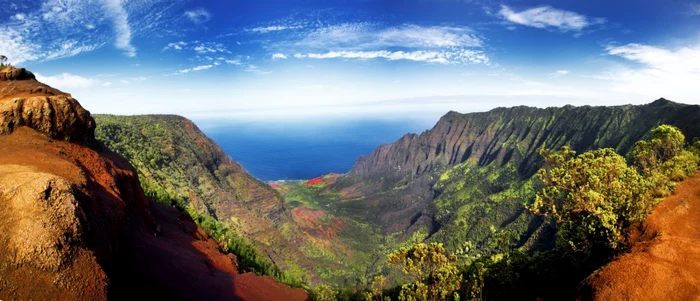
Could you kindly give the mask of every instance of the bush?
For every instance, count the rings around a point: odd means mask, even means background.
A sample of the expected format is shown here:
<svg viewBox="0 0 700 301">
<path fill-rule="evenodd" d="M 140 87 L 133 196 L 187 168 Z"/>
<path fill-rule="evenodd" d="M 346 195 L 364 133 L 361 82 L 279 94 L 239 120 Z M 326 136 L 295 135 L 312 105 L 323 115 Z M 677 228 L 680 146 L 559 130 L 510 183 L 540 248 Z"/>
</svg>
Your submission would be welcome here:
<svg viewBox="0 0 700 301">
<path fill-rule="evenodd" d="M 403 273 L 413 279 L 413 282 L 402 285 L 398 300 L 404 301 L 433 300 L 446 300 L 450 299 L 459 300 L 459 294 L 455 292 L 461 287 L 462 277 L 456 265 L 457 257 L 454 255 L 446 256 L 444 246 L 440 243 L 431 243 L 429 246 L 421 242 L 410 247 L 405 247 L 391 253 L 388 257 L 389 264 L 400 264 L 403 268 Z"/>
</svg>

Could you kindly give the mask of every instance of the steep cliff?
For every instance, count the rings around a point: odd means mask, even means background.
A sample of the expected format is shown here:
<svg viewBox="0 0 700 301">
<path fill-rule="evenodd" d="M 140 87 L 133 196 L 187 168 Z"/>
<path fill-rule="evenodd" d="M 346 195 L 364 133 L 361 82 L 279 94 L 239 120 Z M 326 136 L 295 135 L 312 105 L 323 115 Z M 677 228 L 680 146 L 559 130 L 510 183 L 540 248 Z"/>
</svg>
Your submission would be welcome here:
<svg viewBox="0 0 700 301">
<path fill-rule="evenodd" d="M 0 166 L 0 300 L 50 299 L 55 300 L 157 299 L 163 298 L 179 300 L 262 300 L 279 298 L 305 300 L 309 296 L 302 290 L 289 288 L 275 282 L 272 278 L 240 273 L 235 256 L 223 254 L 219 246 L 186 215 L 149 201 L 143 193 L 135 170 L 125 159 L 96 142 L 94 135 L 95 123 L 91 116 L 69 95 L 37 82 L 31 73 L 22 69 L 2 70 L 12 76 L 0 76 Z"/>
<path fill-rule="evenodd" d="M 573 106 L 541 109 L 528 107 L 498 108 L 487 112 L 464 114 L 450 112 L 441 118 L 433 128 L 419 135 L 409 134 L 394 143 L 380 146 L 371 155 L 360 157 L 351 170 L 330 188 L 334 191 L 340 191 L 356 197 L 338 205 L 382 227 L 385 233 L 422 231 L 423 237 L 445 242 L 456 250 L 464 243 L 476 243 L 479 248 L 486 248 L 490 238 L 502 230 L 509 230 L 514 245 L 525 244 L 538 227 L 538 221 L 524 214 L 522 203 L 534 195 L 533 183 L 529 180 L 542 163 L 538 151 L 544 147 L 555 149 L 567 144 L 579 151 L 611 146 L 621 153 L 626 153 L 635 142 L 657 125 L 664 123 L 678 126 L 690 139 L 700 136 L 700 106 L 684 105 L 661 99 L 646 105 L 609 107 Z"/>
<path fill-rule="evenodd" d="M 299 266 L 308 270 L 304 273 L 313 279 L 313 265 L 298 251 L 303 242 L 300 229 L 293 223 L 290 210 L 277 191 L 248 174 L 243 167 L 234 161 L 217 145 L 199 130 L 195 124 L 183 117 L 169 115 L 123 116 L 96 115 L 97 124 L 96 137 L 111 149 L 122 155 L 134 165 L 144 186 L 148 191 L 166 195 L 170 198 L 174 198 L 182 200 L 199 212 L 209 215 L 230 226 L 239 234 L 255 244 L 258 249 L 284 270 Z"/>
</svg>

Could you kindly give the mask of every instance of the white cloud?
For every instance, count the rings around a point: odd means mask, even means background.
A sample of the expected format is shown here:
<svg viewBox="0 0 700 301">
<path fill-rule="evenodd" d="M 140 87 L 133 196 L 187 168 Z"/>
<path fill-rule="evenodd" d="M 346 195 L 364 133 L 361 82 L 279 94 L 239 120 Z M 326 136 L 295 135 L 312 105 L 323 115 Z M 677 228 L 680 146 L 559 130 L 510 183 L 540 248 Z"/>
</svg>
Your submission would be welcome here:
<svg viewBox="0 0 700 301">
<path fill-rule="evenodd" d="M 272 26 L 261 27 L 257 27 L 247 30 L 248 31 L 258 33 L 266 33 L 280 31 L 296 29 L 304 28 L 303 27 L 303 26 L 296 25 L 298 26 L 286 26 L 274 25 Z"/>
<path fill-rule="evenodd" d="M 406 60 L 412 61 L 445 64 L 476 63 L 489 64 L 489 57 L 481 50 L 473 50 L 473 48 L 482 48 L 484 42 L 473 30 L 467 27 L 445 26 L 423 26 L 412 24 L 406 24 L 399 26 L 384 27 L 380 24 L 367 22 L 345 23 L 336 25 L 319 27 L 304 34 L 299 39 L 297 35 L 292 36 L 291 40 L 278 43 L 273 49 L 295 52 L 294 58 L 328 59 L 332 58 Z"/>
<path fill-rule="evenodd" d="M 18 13 L 13 16 L 12 15 L 12 19 L 20 21 L 23 21 L 25 18 L 25 14 L 21 13 Z"/>
<path fill-rule="evenodd" d="M 106 13 L 112 18 L 114 29 L 116 36 L 115 46 L 120 49 L 125 51 L 125 54 L 130 57 L 136 56 L 136 48 L 131 45 L 131 39 L 132 37 L 131 28 L 128 21 L 128 14 L 122 4 L 122 0 L 105 0 L 104 2 Z"/>
<path fill-rule="evenodd" d="M 202 8 L 197 8 L 197 9 L 186 11 L 184 14 L 189 20 L 196 24 L 199 24 L 204 23 L 210 20 L 212 16 L 208 11 Z"/>
<path fill-rule="evenodd" d="M 102 86 L 107 87 L 111 86 L 112 84 L 112 82 L 106 82 L 102 84 Z"/>
<path fill-rule="evenodd" d="M 568 70 L 557 70 L 549 75 L 551 79 L 552 78 L 558 78 L 562 76 L 564 76 L 570 74 L 570 71 Z"/>
<path fill-rule="evenodd" d="M 247 72 L 254 73 L 260 75 L 264 75 L 269 74 L 272 72 L 270 71 L 262 70 L 256 66 L 251 64 L 247 66 L 248 67 L 244 70 Z"/>
<path fill-rule="evenodd" d="M 37 80 L 55 88 L 65 90 L 79 88 L 89 88 L 103 84 L 98 79 L 88 78 L 68 73 L 63 73 L 58 75 L 48 76 L 44 76 L 38 73 L 36 74 Z"/>
<path fill-rule="evenodd" d="M 654 46 L 638 44 L 629 44 L 624 46 L 606 47 L 607 54 L 621 57 L 628 61 L 641 65 L 641 67 L 622 67 L 597 76 L 598 79 L 609 81 L 612 91 L 642 95 L 650 99 L 662 97 L 687 102 L 700 100 L 700 54 L 700 44 L 672 49 Z"/>
<path fill-rule="evenodd" d="M 552 27 L 563 31 L 574 30 L 579 30 L 592 25 L 604 23 L 606 19 L 598 18 L 592 18 L 573 12 L 554 8 L 547 6 L 536 7 L 518 12 L 516 12 L 508 6 L 502 5 L 498 14 L 506 20 L 513 23 L 538 28 L 545 28 Z"/>
<path fill-rule="evenodd" d="M 209 69 L 213 67 L 214 66 L 210 64 L 208 65 L 204 65 L 196 66 L 191 68 L 179 70 L 177 72 L 170 74 L 173 75 L 177 75 L 184 74 L 192 72 L 200 71 Z"/>
<path fill-rule="evenodd" d="M 168 43 L 163 49 L 163 51 L 171 49 L 178 50 L 182 50 L 183 48 L 183 47 L 187 46 L 187 43 L 183 41 L 179 41 L 181 42 Z"/>
<path fill-rule="evenodd" d="M 225 60 L 226 63 L 234 65 L 242 65 L 241 61 L 236 59 L 234 60 Z"/>
<path fill-rule="evenodd" d="M 276 53 L 272 55 L 272 59 L 287 59 L 287 56 L 284 54 L 280 53 Z"/>
<path fill-rule="evenodd" d="M 415 25 L 405 25 L 396 27 L 380 28 L 376 24 L 364 22 L 365 23 L 348 23 L 320 28 L 311 32 L 300 41 L 296 42 L 296 46 L 315 48 L 334 48 L 361 49 L 394 47 L 413 48 L 473 47 L 482 47 L 482 40 L 469 28 L 463 27 L 435 26 L 427 27 Z"/>
<path fill-rule="evenodd" d="M 215 43 L 210 42 L 206 43 L 201 43 L 193 48 L 194 51 L 200 54 L 213 53 L 230 53 L 223 44 L 219 43 Z"/>
<path fill-rule="evenodd" d="M 489 58 L 482 51 L 466 50 L 463 49 L 455 51 L 415 51 L 411 52 L 397 51 L 388 51 L 384 50 L 378 51 L 332 51 L 325 53 L 294 54 L 294 58 L 329 59 L 339 58 L 348 59 L 375 59 L 380 58 L 392 61 L 400 60 L 404 60 L 433 63 L 446 64 L 462 63 L 485 64 L 489 64 Z"/>
</svg>

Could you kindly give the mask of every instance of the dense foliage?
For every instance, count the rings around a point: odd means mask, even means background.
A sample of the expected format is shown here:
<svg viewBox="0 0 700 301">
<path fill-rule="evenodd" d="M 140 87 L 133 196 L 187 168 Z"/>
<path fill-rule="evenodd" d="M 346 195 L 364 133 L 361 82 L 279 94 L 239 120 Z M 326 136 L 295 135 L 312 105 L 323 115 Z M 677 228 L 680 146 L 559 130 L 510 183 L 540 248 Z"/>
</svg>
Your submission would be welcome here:
<svg viewBox="0 0 700 301">
<path fill-rule="evenodd" d="M 456 264 L 457 258 L 455 255 L 445 256 L 445 249 L 441 243 L 432 243 L 428 245 L 423 243 L 419 243 L 409 247 L 402 248 L 392 253 L 388 257 L 389 264 L 397 264 L 401 266 L 404 273 L 410 277 L 413 281 L 402 285 L 399 297 L 399 301 L 413 301 L 428 300 L 432 301 L 454 299 L 459 301 L 459 294 L 454 292 L 459 290 L 461 285 L 462 279 Z"/>
<path fill-rule="evenodd" d="M 661 125 L 651 131 L 651 139 L 638 141 L 631 150 L 633 163 L 628 165 L 626 159 L 611 149 L 601 149 L 589 151 L 577 156 L 575 152 L 568 147 L 563 147 L 559 153 L 552 153 L 543 148 L 542 154 L 547 165 L 536 174 L 544 186 L 528 209 L 534 213 L 545 216 L 559 227 L 559 237 L 576 251 L 593 251 L 597 243 L 613 251 L 621 251 L 629 246 L 628 236 L 632 226 L 640 224 L 657 204 L 657 197 L 666 196 L 674 186 L 674 182 L 683 180 L 698 168 L 699 158 L 689 150 L 684 150 L 685 138 L 678 128 L 667 125 Z"/>
</svg>

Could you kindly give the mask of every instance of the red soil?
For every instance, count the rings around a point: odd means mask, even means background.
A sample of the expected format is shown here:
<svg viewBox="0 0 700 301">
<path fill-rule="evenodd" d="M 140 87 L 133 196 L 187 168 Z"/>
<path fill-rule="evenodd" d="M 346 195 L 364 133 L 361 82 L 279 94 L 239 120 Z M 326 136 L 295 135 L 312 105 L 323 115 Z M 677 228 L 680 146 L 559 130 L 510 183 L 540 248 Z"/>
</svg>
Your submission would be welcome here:
<svg viewBox="0 0 700 301">
<path fill-rule="evenodd" d="M 323 239 L 330 239 L 334 238 L 336 234 L 347 226 L 346 222 L 343 218 L 333 217 L 328 220 L 327 219 L 328 214 L 323 210 L 315 210 L 307 208 L 296 208 L 292 210 L 292 216 L 295 222 L 299 225 L 309 234 L 315 237 Z"/>
<path fill-rule="evenodd" d="M 313 179 L 312 179 L 305 182 L 304 185 L 308 186 L 312 186 L 324 183 L 324 181 L 323 177 L 318 177 Z"/>
<path fill-rule="evenodd" d="M 641 237 L 631 252 L 622 256 L 606 266 L 599 272 L 588 279 L 581 298 L 599 300 L 700 300 L 700 226 L 700 175 L 681 183 L 677 188 L 674 195 L 665 199 L 646 220 Z"/>
</svg>

